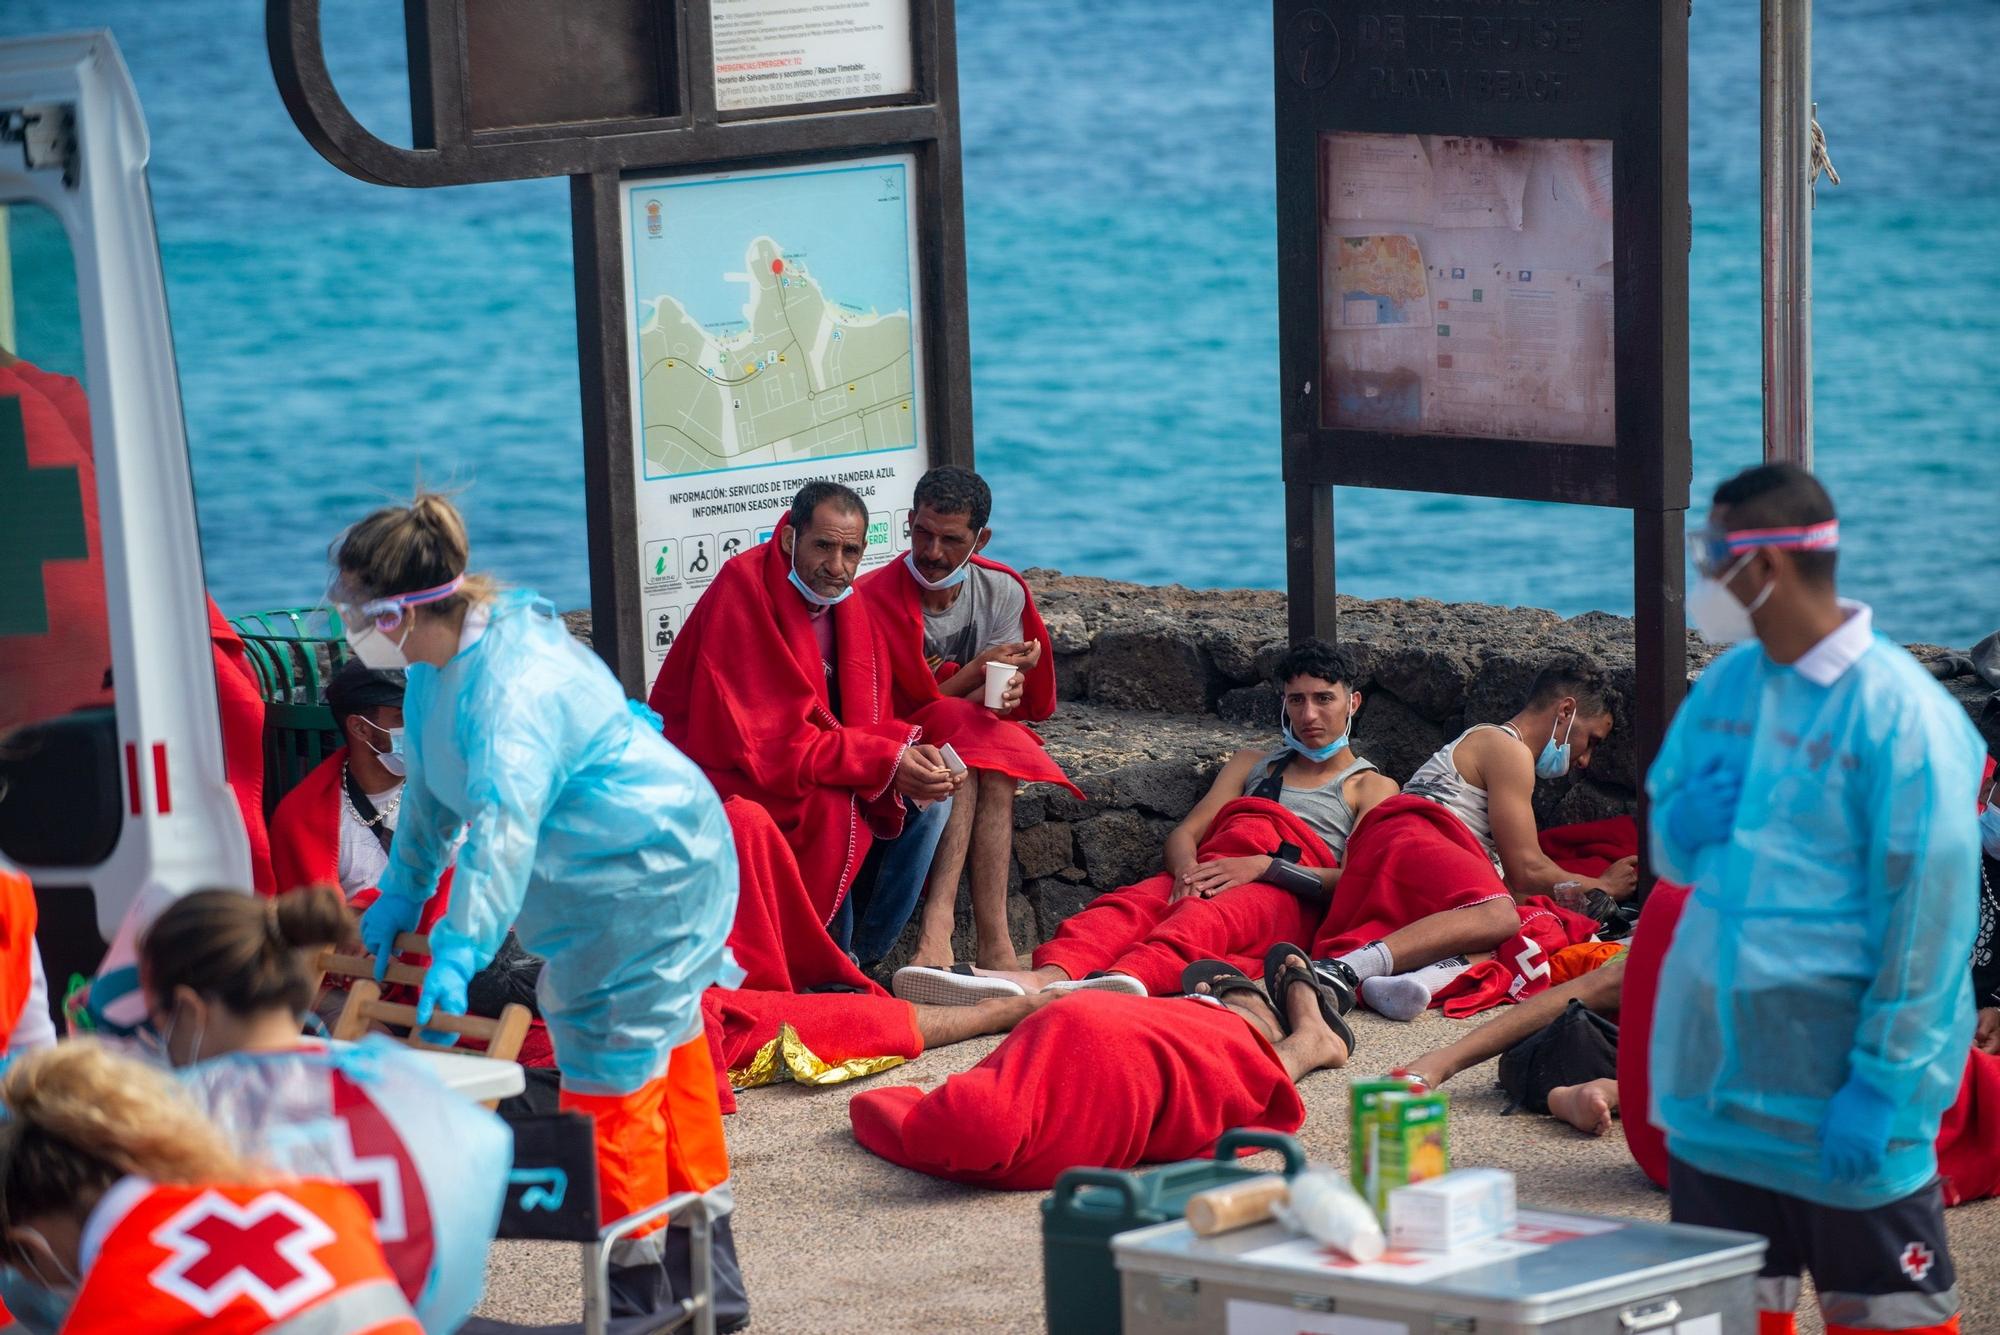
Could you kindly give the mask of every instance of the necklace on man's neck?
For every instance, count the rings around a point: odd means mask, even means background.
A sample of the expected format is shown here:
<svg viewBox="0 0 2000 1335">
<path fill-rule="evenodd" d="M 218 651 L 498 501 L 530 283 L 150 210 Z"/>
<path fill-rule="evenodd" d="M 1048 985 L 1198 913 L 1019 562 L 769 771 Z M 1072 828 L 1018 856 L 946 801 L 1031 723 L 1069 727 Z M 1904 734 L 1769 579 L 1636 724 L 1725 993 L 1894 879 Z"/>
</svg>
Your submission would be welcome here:
<svg viewBox="0 0 2000 1335">
<path fill-rule="evenodd" d="M 399 788 L 395 797 L 379 810 L 373 819 L 363 817 L 354 804 L 350 793 L 351 763 L 343 759 L 343 781 L 341 787 L 343 805 L 351 816 L 364 827 L 373 828 L 393 817 L 398 811 L 404 792 Z"/>
</svg>

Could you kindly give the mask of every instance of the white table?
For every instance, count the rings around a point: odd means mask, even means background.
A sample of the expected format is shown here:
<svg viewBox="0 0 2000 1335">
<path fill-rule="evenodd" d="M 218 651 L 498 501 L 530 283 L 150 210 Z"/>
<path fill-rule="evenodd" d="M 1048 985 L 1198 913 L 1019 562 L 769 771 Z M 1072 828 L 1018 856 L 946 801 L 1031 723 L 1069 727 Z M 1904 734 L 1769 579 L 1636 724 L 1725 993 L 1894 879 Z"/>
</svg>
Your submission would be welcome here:
<svg viewBox="0 0 2000 1335">
<path fill-rule="evenodd" d="M 517 1063 L 466 1053 L 411 1049 L 414 1054 L 426 1062 L 440 1081 L 455 1092 L 475 1102 L 489 1102 L 521 1094 L 526 1086 L 523 1068 Z"/>
</svg>

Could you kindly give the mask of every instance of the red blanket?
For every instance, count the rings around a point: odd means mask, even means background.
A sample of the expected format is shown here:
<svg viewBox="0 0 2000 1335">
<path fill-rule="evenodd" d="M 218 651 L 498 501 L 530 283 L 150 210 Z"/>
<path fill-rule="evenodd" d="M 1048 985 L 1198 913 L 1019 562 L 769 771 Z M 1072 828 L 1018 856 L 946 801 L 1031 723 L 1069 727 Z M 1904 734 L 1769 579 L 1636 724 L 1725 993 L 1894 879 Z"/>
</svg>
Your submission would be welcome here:
<svg viewBox="0 0 2000 1335">
<path fill-rule="evenodd" d="M 1563 948 L 1591 940 L 1599 926 L 1594 919 L 1560 908 L 1543 895 L 1515 905 L 1522 924 L 1517 934 L 1497 948 L 1492 957 L 1472 964 L 1435 992 L 1432 1000 L 1451 1019 L 1468 1017 L 1504 1003 L 1517 1003 L 1552 986 L 1550 959 Z"/>
<path fill-rule="evenodd" d="M 1041 739 L 1020 720 L 1043 720 L 1053 714 L 1056 698 L 1053 649 L 1047 631 L 1024 581 L 1007 566 L 975 556 L 974 564 L 1005 573 L 1020 583 L 1028 598 L 1023 615 L 1024 635 L 1042 644 L 1042 657 L 1026 677 L 1022 704 L 1005 719 L 982 705 L 983 696 L 946 697 L 938 684 L 956 672 L 961 664 L 944 663 L 933 672 L 925 653 L 921 591 L 901 560 L 894 561 L 857 581 L 857 599 L 869 607 L 887 648 L 894 680 L 892 700 L 894 713 L 921 726 L 926 741 L 939 746 L 949 742 L 971 768 L 1004 773 L 1023 782 L 1055 782 L 1082 796 L 1043 747 Z"/>
<path fill-rule="evenodd" d="M 744 796 L 766 809 L 791 847 L 820 921 L 831 921 L 874 837 L 892 837 L 901 831 L 903 807 L 890 787 L 903 753 L 921 731 L 892 712 L 889 660 L 862 599 L 851 596 L 832 611 L 837 639 L 838 711 L 834 710 L 806 604 L 787 581 L 791 563 L 779 542 L 789 519 L 781 519 L 773 538 L 727 561 L 687 618 L 652 688 L 649 704 L 663 718 L 665 736 L 698 764 L 723 796 Z"/>
<path fill-rule="evenodd" d="M 1141 980 L 1154 995 L 1178 995 L 1185 965 L 1207 957 L 1228 960 L 1253 978 L 1261 973 L 1265 952 L 1280 941 L 1304 942 L 1312 936 L 1322 906 L 1262 882 L 1239 886 L 1211 899 L 1192 897 L 1169 903 L 1174 878 L 1163 872 L 1136 884 L 1102 896 L 1061 924 L 1055 936 L 1033 953 L 1033 967 L 1058 966 L 1075 979 L 1099 970 L 1124 973 Z M 1198 861 L 1269 853 L 1286 841 L 1301 847 L 1300 865 L 1331 868 L 1337 861 L 1319 836 L 1295 815 L 1275 802 L 1248 796 L 1231 801 L 1218 812 L 1198 850 Z"/>
<path fill-rule="evenodd" d="M 1246 1126 L 1291 1133 L 1303 1123 L 1304 1105 L 1271 1045 L 1238 1015 L 1204 1002 L 1086 992 L 1064 997 L 1031 1014 L 987 1058 L 928 1093 L 906 1086 L 865 1091 L 849 1101 L 850 1121 L 858 1144 L 893 1163 L 948 1180 L 997 1189 L 1046 1190 L 1064 1170 L 1084 1165 L 1126 1169 L 1144 1163 L 1176 1161 L 1209 1152 L 1224 1130 Z"/>
<path fill-rule="evenodd" d="M 1551 828 L 1539 834 L 1539 843 L 1543 853 L 1564 869 L 1582 876 L 1600 877 L 1615 861 L 1638 854 L 1638 830 L 1633 816 L 1618 816 L 1595 821 Z"/>
<path fill-rule="evenodd" d="M 274 879 L 279 892 L 318 883 L 338 885 L 342 799 L 342 771 L 348 749 L 341 747 L 326 757 L 281 799 L 270 823 Z M 446 910 L 452 871 L 447 867 L 434 894 L 422 910 L 417 931 L 427 933 Z M 363 910 L 376 900 L 378 891 L 370 886 L 348 896 L 349 904 Z"/>
<path fill-rule="evenodd" d="M 263 738 L 265 703 L 245 645 L 211 598 L 207 600 L 218 694 L 226 777 L 236 799 L 248 837 L 254 890 L 265 896 L 276 894 L 264 805 L 264 761 Z"/>
<path fill-rule="evenodd" d="M 1383 801 L 1365 815 L 1348 838 L 1346 866 L 1311 950 L 1315 958 L 1339 956 L 1438 912 L 1511 897 L 1480 843 L 1457 817 L 1440 804 L 1413 795 L 1399 795 Z"/>
<path fill-rule="evenodd" d="M 871 982 L 830 938 L 812 906 L 790 850 L 771 817 L 753 802 L 733 797 L 725 801 L 739 861 L 739 904 L 728 944 L 747 976 L 737 989 L 710 988 L 704 996 L 704 1016 L 718 1043 L 724 1070 L 741 1070 L 788 1024 L 818 1059 L 832 1066 L 856 1059 L 888 1057 L 914 1058 L 924 1050 L 912 1007 Z M 808 992 L 830 986 L 849 990 L 834 992 Z"/>
</svg>

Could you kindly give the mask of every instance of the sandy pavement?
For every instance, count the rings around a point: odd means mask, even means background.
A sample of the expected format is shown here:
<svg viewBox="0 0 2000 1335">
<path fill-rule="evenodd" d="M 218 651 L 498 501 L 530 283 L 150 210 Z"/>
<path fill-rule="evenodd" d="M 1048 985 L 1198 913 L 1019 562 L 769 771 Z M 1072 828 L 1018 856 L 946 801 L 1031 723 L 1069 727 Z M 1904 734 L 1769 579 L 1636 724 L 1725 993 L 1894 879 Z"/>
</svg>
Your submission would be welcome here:
<svg viewBox="0 0 2000 1335">
<path fill-rule="evenodd" d="M 854 1145 L 845 1115 L 848 1095 L 865 1086 L 904 1083 L 928 1088 L 979 1060 L 999 1040 L 985 1039 L 945 1048 L 865 1082 L 820 1090 L 788 1085 L 742 1093 L 740 1112 L 727 1120 L 737 1195 L 736 1235 L 753 1306 L 752 1329 L 772 1335 L 938 1335 L 942 1332 L 1041 1332 L 1040 1193 L 996 1193 L 939 1182 L 882 1162 Z M 1594 1141 L 1547 1117 L 1503 1116 L 1490 1064 L 1453 1080 L 1452 1157 L 1458 1166 L 1489 1165 L 1514 1171 L 1523 1205 L 1665 1219 L 1667 1203 L 1630 1162 L 1619 1130 Z M 520 1322 L 576 1320 L 580 1305 L 575 1248 L 504 1242 L 495 1247 L 484 1315 Z M 1947 1217 L 1965 1303 L 1965 1332 L 2000 1330 L 2000 1201 L 1955 1208 Z M 1377 1074 L 1451 1038 L 1472 1022 L 1452 1022 L 1433 1012 L 1408 1025 L 1357 1013 L 1358 1072 Z M 1300 1135 L 1314 1159 L 1345 1165 L 1346 1076 L 1320 1071 L 1301 1084 L 1309 1115 Z M 1817 1334 L 1822 1328 L 1808 1300 L 1799 1329 Z"/>
</svg>

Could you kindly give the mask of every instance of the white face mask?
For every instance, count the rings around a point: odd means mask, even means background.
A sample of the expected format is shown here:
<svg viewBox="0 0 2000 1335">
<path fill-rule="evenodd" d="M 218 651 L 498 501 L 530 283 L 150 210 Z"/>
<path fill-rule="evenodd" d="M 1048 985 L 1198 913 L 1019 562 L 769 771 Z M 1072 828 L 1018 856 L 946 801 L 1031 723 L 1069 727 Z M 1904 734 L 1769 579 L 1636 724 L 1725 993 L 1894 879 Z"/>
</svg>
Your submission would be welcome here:
<svg viewBox="0 0 2000 1335">
<path fill-rule="evenodd" d="M 401 637 L 393 639 L 370 623 L 365 622 L 358 626 L 344 626 L 344 632 L 351 649 L 365 667 L 375 670 L 397 670 L 407 668 L 409 664 L 404 648 L 409 631 L 406 627 Z"/>
<path fill-rule="evenodd" d="M 371 720 L 357 716 L 358 720 L 374 731 L 386 735 L 390 744 L 387 749 L 375 746 L 372 742 L 364 741 L 387 773 L 398 778 L 405 777 L 407 768 L 404 750 L 404 731 L 402 727 L 384 728 Z"/>
<path fill-rule="evenodd" d="M 1767 584 L 1746 608 L 1728 588 L 1728 581 L 1743 569 L 1753 553 L 1746 553 L 1721 578 L 1701 577 L 1687 598 L 1687 610 L 1693 627 L 1710 643 L 1727 644 L 1754 638 L 1756 634 L 1752 614 L 1762 606 L 1774 589 L 1774 584 Z"/>
</svg>

